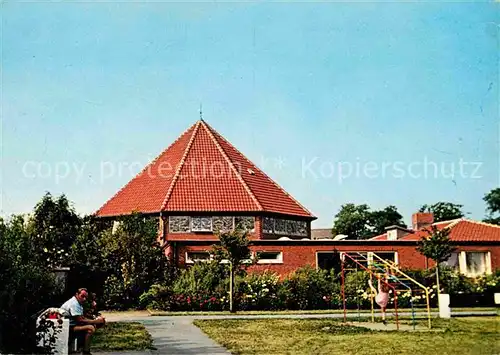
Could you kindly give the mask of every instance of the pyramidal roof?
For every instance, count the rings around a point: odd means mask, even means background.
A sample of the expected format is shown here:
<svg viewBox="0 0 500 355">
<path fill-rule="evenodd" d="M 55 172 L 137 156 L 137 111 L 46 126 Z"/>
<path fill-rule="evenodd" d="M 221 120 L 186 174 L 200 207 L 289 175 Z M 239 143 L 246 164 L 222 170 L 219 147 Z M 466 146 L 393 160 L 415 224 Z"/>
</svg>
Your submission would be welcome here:
<svg viewBox="0 0 500 355">
<path fill-rule="evenodd" d="M 96 212 L 96 216 L 116 216 L 129 214 L 135 211 L 143 213 L 158 213 L 162 211 L 181 212 L 267 212 L 288 215 L 315 218 L 312 214 L 251 162 L 233 146 L 204 121 L 200 120 L 188 129 L 152 162 L 109 200 Z"/>
</svg>

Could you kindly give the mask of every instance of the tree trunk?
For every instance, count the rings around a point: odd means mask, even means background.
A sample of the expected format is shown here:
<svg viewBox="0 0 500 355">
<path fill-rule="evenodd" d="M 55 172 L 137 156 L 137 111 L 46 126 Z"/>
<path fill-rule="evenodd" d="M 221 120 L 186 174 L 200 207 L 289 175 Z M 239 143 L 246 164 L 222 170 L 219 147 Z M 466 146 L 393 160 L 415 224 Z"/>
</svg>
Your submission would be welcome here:
<svg viewBox="0 0 500 355">
<path fill-rule="evenodd" d="M 439 274 L 439 263 L 437 263 L 436 266 L 436 285 L 437 287 L 436 294 L 438 305 L 438 309 L 440 309 L 440 296 L 439 298 L 440 291 Z"/>
<path fill-rule="evenodd" d="M 234 274 L 233 265 L 231 261 L 230 263 L 230 312 L 233 313 L 235 312 L 234 307 Z"/>
<path fill-rule="evenodd" d="M 440 293 L 440 289 L 439 274 L 439 264 L 437 264 L 436 267 L 436 279 L 437 291 L 437 295 L 441 294 Z"/>
</svg>

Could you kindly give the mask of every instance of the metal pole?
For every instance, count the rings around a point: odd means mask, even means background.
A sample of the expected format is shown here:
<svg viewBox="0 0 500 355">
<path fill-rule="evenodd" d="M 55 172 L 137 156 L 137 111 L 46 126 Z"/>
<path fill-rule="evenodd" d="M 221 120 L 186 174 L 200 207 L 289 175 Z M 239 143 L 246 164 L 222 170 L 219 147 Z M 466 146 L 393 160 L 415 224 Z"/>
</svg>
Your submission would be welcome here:
<svg viewBox="0 0 500 355">
<path fill-rule="evenodd" d="M 234 283 L 233 266 L 231 261 L 229 262 L 230 268 L 230 312 L 232 313 L 234 312 L 234 308 L 233 301 L 234 286 L 233 281 Z"/>
<path fill-rule="evenodd" d="M 374 307 L 374 300 L 372 288 L 370 286 L 370 290 L 371 308 L 371 318 L 373 324 L 375 322 Z M 373 275 L 374 274 L 370 273 L 370 282 L 373 286 Z"/>
<path fill-rule="evenodd" d="M 425 289 L 426 297 L 427 306 L 428 324 L 428 328 L 431 329 L 431 315 L 430 306 L 429 293 L 427 288 Z"/>
<path fill-rule="evenodd" d="M 413 328 L 415 331 L 416 325 L 415 312 L 414 308 L 413 299 L 413 293 L 411 289 L 410 291 L 410 300 L 412 312 L 412 318 Z"/>
<path fill-rule="evenodd" d="M 344 253 L 341 257 L 341 282 L 342 280 L 341 288 L 343 300 L 344 321 L 344 324 L 346 321 L 346 307 L 345 288 L 345 277 L 344 264 L 345 260 L 344 259 L 345 255 Z"/>
<path fill-rule="evenodd" d="M 396 322 L 397 330 L 399 330 L 399 322 L 398 315 L 397 298 L 397 294 L 395 288 L 393 289 L 394 295 L 395 312 L 395 318 Z"/>
</svg>

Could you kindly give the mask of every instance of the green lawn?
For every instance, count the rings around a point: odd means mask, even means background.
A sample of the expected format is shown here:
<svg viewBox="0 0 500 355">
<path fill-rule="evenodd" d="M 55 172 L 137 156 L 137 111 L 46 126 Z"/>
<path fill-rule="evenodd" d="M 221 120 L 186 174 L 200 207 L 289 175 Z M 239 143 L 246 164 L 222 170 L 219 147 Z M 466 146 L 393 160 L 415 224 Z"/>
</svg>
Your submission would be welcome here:
<svg viewBox="0 0 500 355">
<path fill-rule="evenodd" d="M 138 350 L 153 349 L 153 344 L 152 337 L 146 330 L 142 324 L 135 322 L 111 322 L 113 323 L 108 323 L 102 328 L 97 330 L 92 340 L 91 351 L 111 351 L 134 350 Z"/>
<path fill-rule="evenodd" d="M 450 320 L 434 319 L 433 324 L 434 328 L 444 330 L 439 332 L 403 332 L 371 331 L 364 328 L 345 326 L 338 320 L 329 320 L 309 319 L 305 320 L 285 319 L 241 320 L 198 320 L 194 323 L 218 343 L 224 346 L 234 354 L 330 354 L 383 355 L 392 353 L 397 354 L 427 355 L 460 354 L 500 354 L 500 317 L 471 317 L 469 318 L 454 318 Z M 328 330 L 322 329 L 329 326 Z"/>
</svg>

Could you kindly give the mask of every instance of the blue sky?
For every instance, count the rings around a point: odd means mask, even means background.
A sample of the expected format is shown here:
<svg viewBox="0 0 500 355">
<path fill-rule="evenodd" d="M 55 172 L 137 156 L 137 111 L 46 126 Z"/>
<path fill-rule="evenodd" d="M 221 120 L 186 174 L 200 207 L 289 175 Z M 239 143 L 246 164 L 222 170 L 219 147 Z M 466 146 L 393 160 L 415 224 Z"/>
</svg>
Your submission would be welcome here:
<svg viewBox="0 0 500 355">
<path fill-rule="evenodd" d="M 2 25 L 2 134 L 1 215 L 29 212 L 45 191 L 67 194 L 81 214 L 93 212 L 199 117 L 199 104 L 203 104 L 203 118 L 318 217 L 315 227 L 330 227 L 335 213 L 346 202 L 366 203 L 375 209 L 395 204 L 409 224 L 410 215 L 423 204 L 444 201 L 461 203 L 472 218 L 484 218 L 483 194 L 499 185 L 499 66 L 499 4 L 489 3 L 241 3 L 237 4 L 193 3 L 29 3 L 1 2 Z"/>
</svg>

